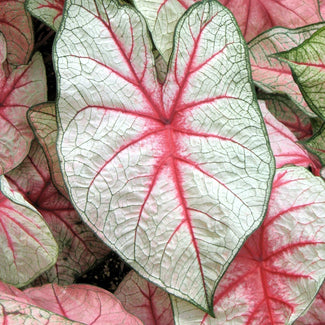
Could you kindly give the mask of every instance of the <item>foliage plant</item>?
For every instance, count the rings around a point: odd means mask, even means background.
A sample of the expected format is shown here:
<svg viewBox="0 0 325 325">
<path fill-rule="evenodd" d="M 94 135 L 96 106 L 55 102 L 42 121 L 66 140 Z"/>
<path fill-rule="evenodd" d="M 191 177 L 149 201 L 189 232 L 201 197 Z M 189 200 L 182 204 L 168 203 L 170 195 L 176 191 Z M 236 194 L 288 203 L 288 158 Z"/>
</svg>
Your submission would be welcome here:
<svg viewBox="0 0 325 325">
<path fill-rule="evenodd" d="M 324 155 L 325 85 L 325 5 L 322 0 L 264 0 L 254 1 L 232 0 L 132 0 L 0 0 L 0 307 L 0 320 L 5 324 L 185 324 L 277 324 L 316 325 L 325 324 L 325 213 Z M 76 279 L 105 257 L 111 249 L 115 251 L 132 269 L 113 294 L 95 286 L 75 283 Z M 57 93 L 55 101 L 48 101 L 47 72 L 41 55 L 36 49 L 31 15 L 51 28 L 55 34 L 51 59 L 54 67 Z"/>
</svg>

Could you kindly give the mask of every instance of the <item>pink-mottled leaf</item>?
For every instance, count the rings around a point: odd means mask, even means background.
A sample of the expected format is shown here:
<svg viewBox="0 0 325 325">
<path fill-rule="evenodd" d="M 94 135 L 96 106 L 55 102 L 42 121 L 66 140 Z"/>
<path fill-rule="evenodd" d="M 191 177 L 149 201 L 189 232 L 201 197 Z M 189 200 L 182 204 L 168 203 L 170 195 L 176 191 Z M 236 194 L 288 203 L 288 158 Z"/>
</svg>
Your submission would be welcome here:
<svg viewBox="0 0 325 325">
<path fill-rule="evenodd" d="M 4 34 L 7 43 L 8 51 L 8 61 L 14 65 L 20 65 L 27 64 L 30 58 L 34 44 L 33 29 L 30 15 L 25 11 L 24 4 L 24 0 L 0 0 L 0 32 Z"/>
<path fill-rule="evenodd" d="M 112 325 L 140 325 L 143 323 L 134 316 L 125 311 L 120 301 L 111 293 L 103 289 L 94 286 L 81 284 L 76 284 L 68 286 L 60 286 L 54 284 L 26 289 L 24 292 L 30 299 L 40 307 L 57 314 L 64 316 L 69 319 L 81 322 L 85 324 L 99 325 L 103 325 L 107 324 Z"/>
<path fill-rule="evenodd" d="M 26 0 L 26 7 L 30 13 L 38 19 L 42 21 L 55 31 L 57 31 L 60 25 L 62 19 L 62 15 L 64 4 L 64 0 Z"/>
<path fill-rule="evenodd" d="M 132 314 L 136 316 L 146 325 L 150 325 L 154 324 L 159 325 L 174 325 L 173 316 L 169 296 L 165 291 L 144 279 L 135 272 L 131 270 L 120 284 L 114 294 L 121 302 L 125 309 Z"/>
<path fill-rule="evenodd" d="M 67 199 L 69 199 L 68 192 L 64 183 L 60 167 L 56 148 L 57 128 L 55 106 L 55 102 L 47 102 L 32 107 L 28 110 L 27 115 L 28 120 L 32 128 L 37 139 L 41 145 L 45 153 L 48 163 L 53 184 Z"/>
<path fill-rule="evenodd" d="M 237 21 L 246 40 L 249 41 L 266 30 L 276 26 L 281 26 L 289 28 L 295 28 L 319 22 L 323 20 L 319 12 L 319 5 L 317 0 L 252 0 L 220 0 L 220 2 L 232 11 Z"/>
<path fill-rule="evenodd" d="M 1 281 L 12 284 L 18 287 L 25 286 L 46 270 L 50 268 L 56 261 L 58 252 L 58 247 L 47 225 L 38 211 L 23 198 L 21 194 L 13 190 L 8 183 L 4 175 L 0 176 L 0 275 Z"/>
<path fill-rule="evenodd" d="M 81 216 L 104 241 L 111 246 L 144 277 L 174 294 L 212 312 L 212 298 L 216 285 L 247 236 L 259 225 L 266 211 L 274 169 L 274 163 L 263 122 L 252 87 L 246 44 L 231 13 L 216 1 L 203 1 L 192 6 L 178 23 L 175 35 L 175 42 L 167 76 L 163 86 L 158 82 L 145 21 L 137 11 L 128 6 L 120 6 L 114 1 L 90 1 L 83 3 L 67 0 L 62 24 L 57 36 L 54 52 L 54 59 L 58 80 L 58 152 L 62 170 L 73 203 Z"/>
<path fill-rule="evenodd" d="M 296 325 L 321 325 L 325 324 L 325 285 L 323 284 L 310 308 L 308 309 L 307 313 L 303 316 L 299 317 L 297 321 L 293 324 Z"/>
<path fill-rule="evenodd" d="M 95 264 L 98 259 L 102 258 L 108 254 L 109 248 L 100 241 L 87 226 L 83 223 L 70 202 L 59 193 L 52 183 L 46 159 L 42 149 L 35 140 L 27 157 L 18 167 L 6 175 L 12 185 L 21 192 L 28 201 L 37 208 L 39 212 L 44 218 L 52 232 L 59 246 L 59 255 L 55 265 L 37 279 L 37 283 L 56 282 L 60 284 L 71 284 L 75 278 L 86 271 Z"/>
<path fill-rule="evenodd" d="M 47 91 L 45 69 L 40 53 L 36 53 L 29 64 L 20 66 L 12 71 L 9 75 L 4 71 L 2 66 L 0 66 L 0 158 L 0 175 L 6 173 L 21 163 L 28 153 L 31 142 L 34 137 L 33 133 L 27 121 L 26 112 L 30 106 L 31 106 L 47 100 Z M 0 37 L 0 47 L 3 47 L 3 39 Z M 2 53 L 2 60 L 5 58 Z"/>
<path fill-rule="evenodd" d="M 324 23 L 320 23 L 314 25 L 298 28 L 293 30 L 280 27 L 276 27 L 258 36 L 249 43 L 250 62 L 251 62 L 253 80 L 256 85 L 264 91 L 268 93 L 272 93 L 283 94 L 287 96 L 305 113 L 312 117 L 317 116 L 310 109 L 293 78 L 290 68 L 288 64 L 277 59 L 273 54 L 291 49 L 310 37 L 315 31 L 324 26 Z"/>
<path fill-rule="evenodd" d="M 305 140 L 311 137 L 313 133 L 311 118 L 307 115 L 302 112 L 292 101 L 287 98 L 283 96 L 277 95 L 265 95 L 258 97 L 265 101 L 267 108 L 276 118 L 279 121 L 283 124 L 296 136 L 298 140 Z"/>
<path fill-rule="evenodd" d="M 289 164 L 293 164 L 299 166 L 308 167 L 310 166 L 314 169 L 319 169 L 320 165 L 316 166 L 313 160 L 309 156 L 307 151 L 298 142 L 298 140 L 292 132 L 283 124 L 274 117 L 268 110 L 264 101 L 259 101 L 259 103 L 263 117 L 269 137 L 271 146 L 275 159 L 277 168 L 283 167 L 285 165 Z"/>
<path fill-rule="evenodd" d="M 214 306 L 215 318 L 195 309 L 189 304 L 177 298 L 171 297 L 176 324 L 189 324 L 189 320 L 194 324 L 210 325 L 235 324 L 269 325 L 282 324 L 291 324 L 309 307 L 322 284 L 325 276 L 325 183 L 321 178 L 313 176 L 309 171 L 302 167 L 291 166 L 279 169 L 275 175 L 268 212 L 261 227 L 250 236 L 228 269 L 225 275 L 218 285 L 214 298 Z"/>
<path fill-rule="evenodd" d="M 318 30 L 309 38 L 299 45 L 291 49 L 277 54 L 277 57 L 284 61 L 290 66 L 293 76 L 310 108 L 321 118 L 325 121 L 325 40 L 324 42 L 325 34 L 325 27 L 323 27 Z"/>
</svg>

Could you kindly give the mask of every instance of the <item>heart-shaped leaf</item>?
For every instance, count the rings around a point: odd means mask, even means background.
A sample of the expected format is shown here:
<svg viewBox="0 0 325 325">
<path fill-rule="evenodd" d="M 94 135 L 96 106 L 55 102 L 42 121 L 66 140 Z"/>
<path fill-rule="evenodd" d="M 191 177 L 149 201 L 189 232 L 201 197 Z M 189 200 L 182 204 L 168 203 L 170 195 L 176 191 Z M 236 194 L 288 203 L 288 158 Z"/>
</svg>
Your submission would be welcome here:
<svg viewBox="0 0 325 325">
<path fill-rule="evenodd" d="M 159 325 L 174 325 L 173 315 L 169 297 L 167 293 L 141 277 L 136 272 L 130 271 L 120 284 L 114 294 L 121 302 L 126 310 L 137 317 L 146 325 L 150 325 L 154 324 Z"/>
<path fill-rule="evenodd" d="M 295 29 L 292 30 L 280 27 L 276 27 L 260 35 L 249 43 L 250 63 L 251 61 L 252 72 L 254 83 L 265 92 L 272 93 L 283 94 L 287 96 L 305 113 L 312 117 L 317 116 L 311 110 L 305 101 L 297 85 L 294 81 L 290 68 L 287 63 L 279 61 L 274 54 L 279 52 L 288 50 L 295 47 L 307 39 L 320 28 L 324 26 L 324 23 L 323 23 L 313 25 Z"/>
<path fill-rule="evenodd" d="M 63 179 L 59 163 L 58 158 L 56 147 L 57 131 L 57 127 L 55 107 L 55 102 L 47 102 L 32 107 L 28 110 L 27 115 L 28 120 L 32 128 L 37 139 L 41 145 L 43 149 L 47 159 L 50 170 L 51 177 L 54 184 L 59 191 L 68 199 L 69 199 L 68 193 Z"/>
<path fill-rule="evenodd" d="M 25 286 L 42 273 L 49 268 L 56 262 L 58 251 L 57 245 L 47 225 L 38 211 L 23 198 L 21 194 L 13 190 L 9 185 L 4 175 L 0 177 L 0 256 L 1 263 L 0 268 L 0 280 L 18 287 Z"/>
<path fill-rule="evenodd" d="M 58 137 L 58 151 L 63 173 L 73 203 L 82 217 L 103 240 L 112 247 L 143 276 L 174 294 L 212 312 L 212 297 L 216 285 L 247 236 L 259 226 L 266 210 L 274 168 L 274 163 L 263 122 L 252 87 L 246 44 L 231 13 L 216 1 L 203 1 L 191 7 L 178 23 L 169 71 L 163 86 L 157 81 L 150 41 L 143 18 L 137 11 L 127 6 L 120 7 L 115 1 L 90 1 L 82 5 L 75 0 L 66 2 L 66 10 L 56 41 L 54 56 L 59 88 L 58 109 L 59 132 Z"/>
<path fill-rule="evenodd" d="M 52 183 L 46 159 L 42 149 L 36 141 L 34 141 L 27 158 L 15 169 L 6 175 L 11 185 L 22 193 L 31 204 L 36 207 L 38 211 L 44 218 L 52 232 L 59 246 L 59 255 L 55 265 L 37 279 L 36 283 L 39 284 L 51 282 L 56 282 L 60 284 L 71 284 L 79 276 L 95 264 L 97 260 L 106 256 L 109 252 L 109 248 L 101 242 L 85 224 L 81 221 L 79 216 L 69 201 L 62 196 L 57 190 Z"/>
<path fill-rule="evenodd" d="M 176 298 L 172 297 L 175 324 L 189 324 L 189 320 L 194 324 L 210 325 L 235 324 L 292 324 L 310 305 L 322 284 L 325 277 L 325 239 L 325 183 L 321 178 L 313 176 L 306 168 L 293 166 L 279 169 L 275 175 L 268 211 L 264 221 L 260 228 L 250 236 L 230 266 L 218 286 L 214 298 L 214 311 L 217 318 L 213 318 L 194 308 L 188 303 Z"/>
<path fill-rule="evenodd" d="M 64 4 L 64 0 L 26 0 L 26 7 L 30 13 L 38 19 L 42 21 L 55 31 L 57 31 L 60 25 L 62 19 L 62 15 Z"/>
<path fill-rule="evenodd" d="M 280 53 L 277 56 L 282 59 L 287 63 L 288 63 L 292 71 L 294 78 L 298 85 L 305 99 L 313 111 L 325 121 L 325 40 L 324 42 L 325 34 L 325 26 L 313 34 L 310 38 L 306 40 L 300 45 L 288 51 Z"/>
<path fill-rule="evenodd" d="M 31 106 L 47 100 L 47 93 L 45 69 L 40 53 L 36 53 L 29 64 L 20 66 L 12 71 L 10 75 L 5 72 L 0 64 L 0 157 L 0 175 L 6 173 L 20 164 L 27 155 L 30 148 L 31 141 L 34 137 L 33 133 L 27 121 L 26 112 L 30 106 Z M 4 39 L 0 37 L 0 47 L 2 47 Z M 2 60 L 5 58 L 2 54 Z"/>
<path fill-rule="evenodd" d="M 14 65 L 20 65 L 27 64 L 30 58 L 33 48 L 34 42 L 32 21 L 30 15 L 25 11 L 24 0 L 0 0 L 0 32 L 4 34 L 8 48 L 8 61 Z"/>
</svg>

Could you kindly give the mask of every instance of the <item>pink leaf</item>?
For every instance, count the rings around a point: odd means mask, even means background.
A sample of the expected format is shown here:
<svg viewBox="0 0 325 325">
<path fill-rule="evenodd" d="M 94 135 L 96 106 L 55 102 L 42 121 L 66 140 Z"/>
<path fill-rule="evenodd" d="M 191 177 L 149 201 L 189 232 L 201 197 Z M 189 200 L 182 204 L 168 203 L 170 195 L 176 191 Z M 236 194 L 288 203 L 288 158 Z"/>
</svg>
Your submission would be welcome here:
<svg viewBox="0 0 325 325">
<path fill-rule="evenodd" d="M 27 64 L 33 49 L 33 44 L 34 40 L 32 23 L 30 15 L 25 11 L 24 4 L 24 0 L 0 0 L 0 32 L 3 33 L 6 39 L 8 48 L 8 61 L 14 65 L 18 65 Z"/>
<path fill-rule="evenodd" d="M 47 95 L 45 68 L 40 54 L 36 53 L 28 65 L 20 66 L 12 71 L 10 75 L 6 75 L 0 65 L 0 158 L 0 175 L 9 171 L 18 165 L 26 156 L 29 150 L 31 142 L 34 136 L 32 131 L 27 121 L 26 112 L 30 106 L 46 101 Z"/>
<path fill-rule="evenodd" d="M 35 140 L 27 157 L 17 168 L 7 174 L 7 177 L 12 185 L 21 192 L 28 201 L 37 208 L 49 226 L 59 246 L 59 254 L 58 259 L 55 265 L 38 279 L 37 283 L 57 282 L 61 284 L 69 284 L 73 282 L 75 278 L 89 269 L 99 259 L 107 255 L 110 250 L 107 246 L 103 244 L 81 220 L 77 213 L 69 201 L 59 193 L 52 183 L 45 155 L 38 143 Z"/>
<path fill-rule="evenodd" d="M 159 325 L 173 325 L 174 323 L 170 301 L 167 293 L 153 284 L 141 277 L 135 272 L 131 271 L 122 281 L 114 294 L 121 302 L 126 310 L 136 316 L 146 325 L 150 325 L 154 324 Z"/>
<path fill-rule="evenodd" d="M 111 293 L 103 289 L 94 286 L 77 284 L 61 287 L 55 284 L 48 285 L 26 289 L 24 292 L 30 299 L 40 307 L 67 318 L 73 320 L 88 324 L 99 325 L 103 325 L 107 324 L 114 325 L 138 325 L 143 324 L 136 317 L 126 312 L 122 306 L 121 302 Z"/>
<path fill-rule="evenodd" d="M 172 298 L 175 317 L 179 320 L 178 324 L 188 324 L 189 320 L 202 324 L 227 324 L 232 323 L 261 325 L 290 324 L 302 314 L 309 306 L 323 283 L 325 276 L 325 217 L 325 185 L 323 180 L 314 176 L 304 168 L 291 166 L 278 170 L 275 176 L 268 211 L 264 221 L 260 228 L 251 235 L 235 258 L 217 287 L 214 298 L 215 319 L 186 305 L 181 300 Z"/>
<path fill-rule="evenodd" d="M 319 6 L 317 0 L 280 0 L 220 0 L 221 3 L 229 8 L 233 13 L 237 21 L 246 40 L 249 41 L 256 36 L 266 30 L 274 26 L 281 26 L 291 28 L 295 28 L 323 21 L 319 13 Z"/>
</svg>

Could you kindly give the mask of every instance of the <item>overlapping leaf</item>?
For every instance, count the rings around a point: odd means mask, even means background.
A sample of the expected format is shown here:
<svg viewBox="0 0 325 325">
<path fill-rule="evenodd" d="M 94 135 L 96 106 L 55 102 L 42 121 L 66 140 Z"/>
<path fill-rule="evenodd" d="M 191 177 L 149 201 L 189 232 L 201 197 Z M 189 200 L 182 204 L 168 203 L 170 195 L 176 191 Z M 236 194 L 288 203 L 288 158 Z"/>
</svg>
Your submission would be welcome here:
<svg viewBox="0 0 325 325">
<path fill-rule="evenodd" d="M 320 325 L 325 323 L 325 286 L 323 285 L 317 295 L 314 301 L 306 314 L 298 319 L 294 324 L 295 325 Z"/>
<path fill-rule="evenodd" d="M 81 4 L 77 1 L 68 1 L 62 23 L 57 35 L 55 50 L 55 67 L 58 77 L 59 95 L 58 102 L 59 124 L 58 149 L 64 175 L 72 201 L 82 216 L 104 241 L 115 248 L 124 259 L 141 274 L 170 292 L 211 312 L 213 292 L 216 284 L 246 238 L 260 223 L 266 209 L 274 167 L 263 123 L 252 88 L 246 45 L 231 14 L 216 1 L 203 1 L 191 7 L 178 23 L 169 71 L 163 88 L 157 80 L 150 41 L 143 18 L 133 9 L 126 6 L 120 8 L 114 1 L 104 2 L 97 0 Z"/>
<path fill-rule="evenodd" d="M 132 314 L 136 316 L 146 325 L 150 325 L 154 324 L 159 325 L 174 325 L 172 310 L 168 294 L 160 288 L 159 288 L 142 278 L 132 270 L 122 281 L 114 294 L 121 302 L 125 309 Z"/>
<path fill-rule="evenodd" d="M 325 121 L 325 39 L 325 26 L 316 32 L 308 39 L 298 46 L 287 51 L 278 54 L 279 57 L 289 64 L 293 74 L 294 78 L 298 85 L 305 99 L 313 111 Z"/>
<path fill-rule="evenodd" d="M 24 0 L 0 0 L 0 32 L 4 34 L 8 48 L 8 61 L 14 65 L 20 65 L 27 64 L 33 49 L 34 44 L 33 29 L 30 15 L 25 11 L 24 4 Z"/>
<path fill-rule="evenodd" d="M 45 68 L 40 53 L 36 53 L 29 64 L 20 66 L 9 74 L 4 70 L 2 65 L 0 65 L 0 158 L 0 175 L 9 171 L 15 167 L 27 156 L 31 142 L 34 136 L 32 131 L 27 121 L 26 112 L 30 106 L 46 101 L 47 95 Z M 0 37 L 0 52 L 5 48 L 4 43 L 4 39 Z M 2 51 L 1 60 L 1 64 L 4 62 L 5 56 Z"/>
<path fill-rule="evenodd" d="M 263 117 L 270 140 L 271 147 L 275 158 L 277 168 L 283 167 L 284 165 L 291 164 L 298 165 L 296 166 L 311 167 L 319 175 L 320 164 L 316 165 L 302 145 L 298 144 L 298 140 L 292 132 L 284 125 L 273 116 L 268 110 L 264 101 L 259 101 L 259 103 Z"/>
<path fill-rule="evenodd" d="M 311 137 L 313 133 L 311 119 L 308 115 L 304 114 L 291 100 L 284 96 L 274 95 L 269 95 L 265 94 L 259 98 L 264 100 L 268 109 L 276 119 L 286 126 L 299 140 L 307 139 Z"/>
<path fill-rule="evenodd" d="M 304 144 L 308 150 L 309 150 L 317 156 L 320 160 L 323 166 L 325 165 L 325 124 L 322 125 L 322 126 L 311 138 L 304 142 Z"/>
<path fill-rule="evenodd" d="M 293 30 L 280 27 L 276 27 L 260 35 L 249 43 L 250 63 L 251 61 L 253 79 L 256 85 L 266 92 L 271 93 L 283 94 L 287 96 L 303 111 L 314 118 L 315 114 L 310 109 L 308 105 L 305 101 L 297 85 L 294 81 L 290 68 L 287 63 L 279 61 L 274 54 L 279 52 L 288 50 L 295 47 L 307 39 L 320 28 L 324 26 L 324 23 L 323 23 L 313 25 L 295 29 Z"/>
<path fill-rule="evenodd" d="M 56 148 L 57 128 L 55 106 L 55 102 L 47 102 L 32 107 L 28 110 L 27 115 L 28 120 L 35 134 L 45 153 L 48 163 L 52 180 L 56 188 L 68 199 L 68 193 L 61 172 Z"/>
<path fill-rule="evenodd" d="M 143 324 L 136 317 L 127 313 L 123 308 L 120 302 L 110 293 L 102 289 L 88 285 L 74 285 L 62 287 L 48 284 L 42 287 L 36 287 L 28 289 L 23 292 L 11 286 L 6 285 L 0 282 L 0 321 L 4 324 L 13 324 L 17 325 L 30 324 L 56 324 L 60 325 L 85 324 L 101 325 L 103 324 L 118 325 L 123 324 L 130 325 Z"/>
<path fill-rule="evenodd" d="M 23 198 L 21 194 L 13 190 L 9 185 L 4 175 L 0 177 L 0 256 L 1 263 L 0 268 L 0 280 L 18 287 L 25 286 L 42 273 L 49 268 L 56 262 L 58 251 L 57 245 L 47 225 L 38 211 Z"/>
<path fill-rule="evenodd" d="M 37 281 L 38 284 L 50 282 L 56 282 L 60 284 L 72 284 L 76 278 L 93 266 L 98 259 L 102 258 L 108 254 L 109 248 L 101 242 L 85 224 L 80 219 L 70 202 L 62 196 L 52 184 L 50 175 L 45 156 L 41 148 L 35 140 L 28 156 L 19 167 L 7 174 L 7 177 L 12 185 L 20 191 L 30 203 L 34 205 L 44 218 L 52 232 L 59 246 L 59 255 L 56 264 L 41 276 Z"/>
<path fill-rule="evenodd" d="M 31 14 L 37 18 L 45 23 L 54 30 L 57 31 L 60 25 L 62 19 L 62 15 L 64 4 L 64 0 L 26 0 L 26 7 Z"/>
<path fill-rule="evenodd" d="M 273 324 L 292 324 L 310 305 L 322 284 L 325 276 L 325 262 L 324 258 L 325 248 L 325 185 L 323 180 L 301 167 L 287 167 L 278 170 L 274 181 L 268 212 L 262 225 L 254 234 L 250 236 L 228 269 L 225 275 L 218 285 L 214 298 L 214 311 L 217 318 L 213 318 L 194 308 L 189 304 L 176 298 L 172 297 L 173 310 L 176 324 L 189 324 L 189 320 L 194 324 L 214 325 L 253 324 L 260 325 Z"/>
</svg>

